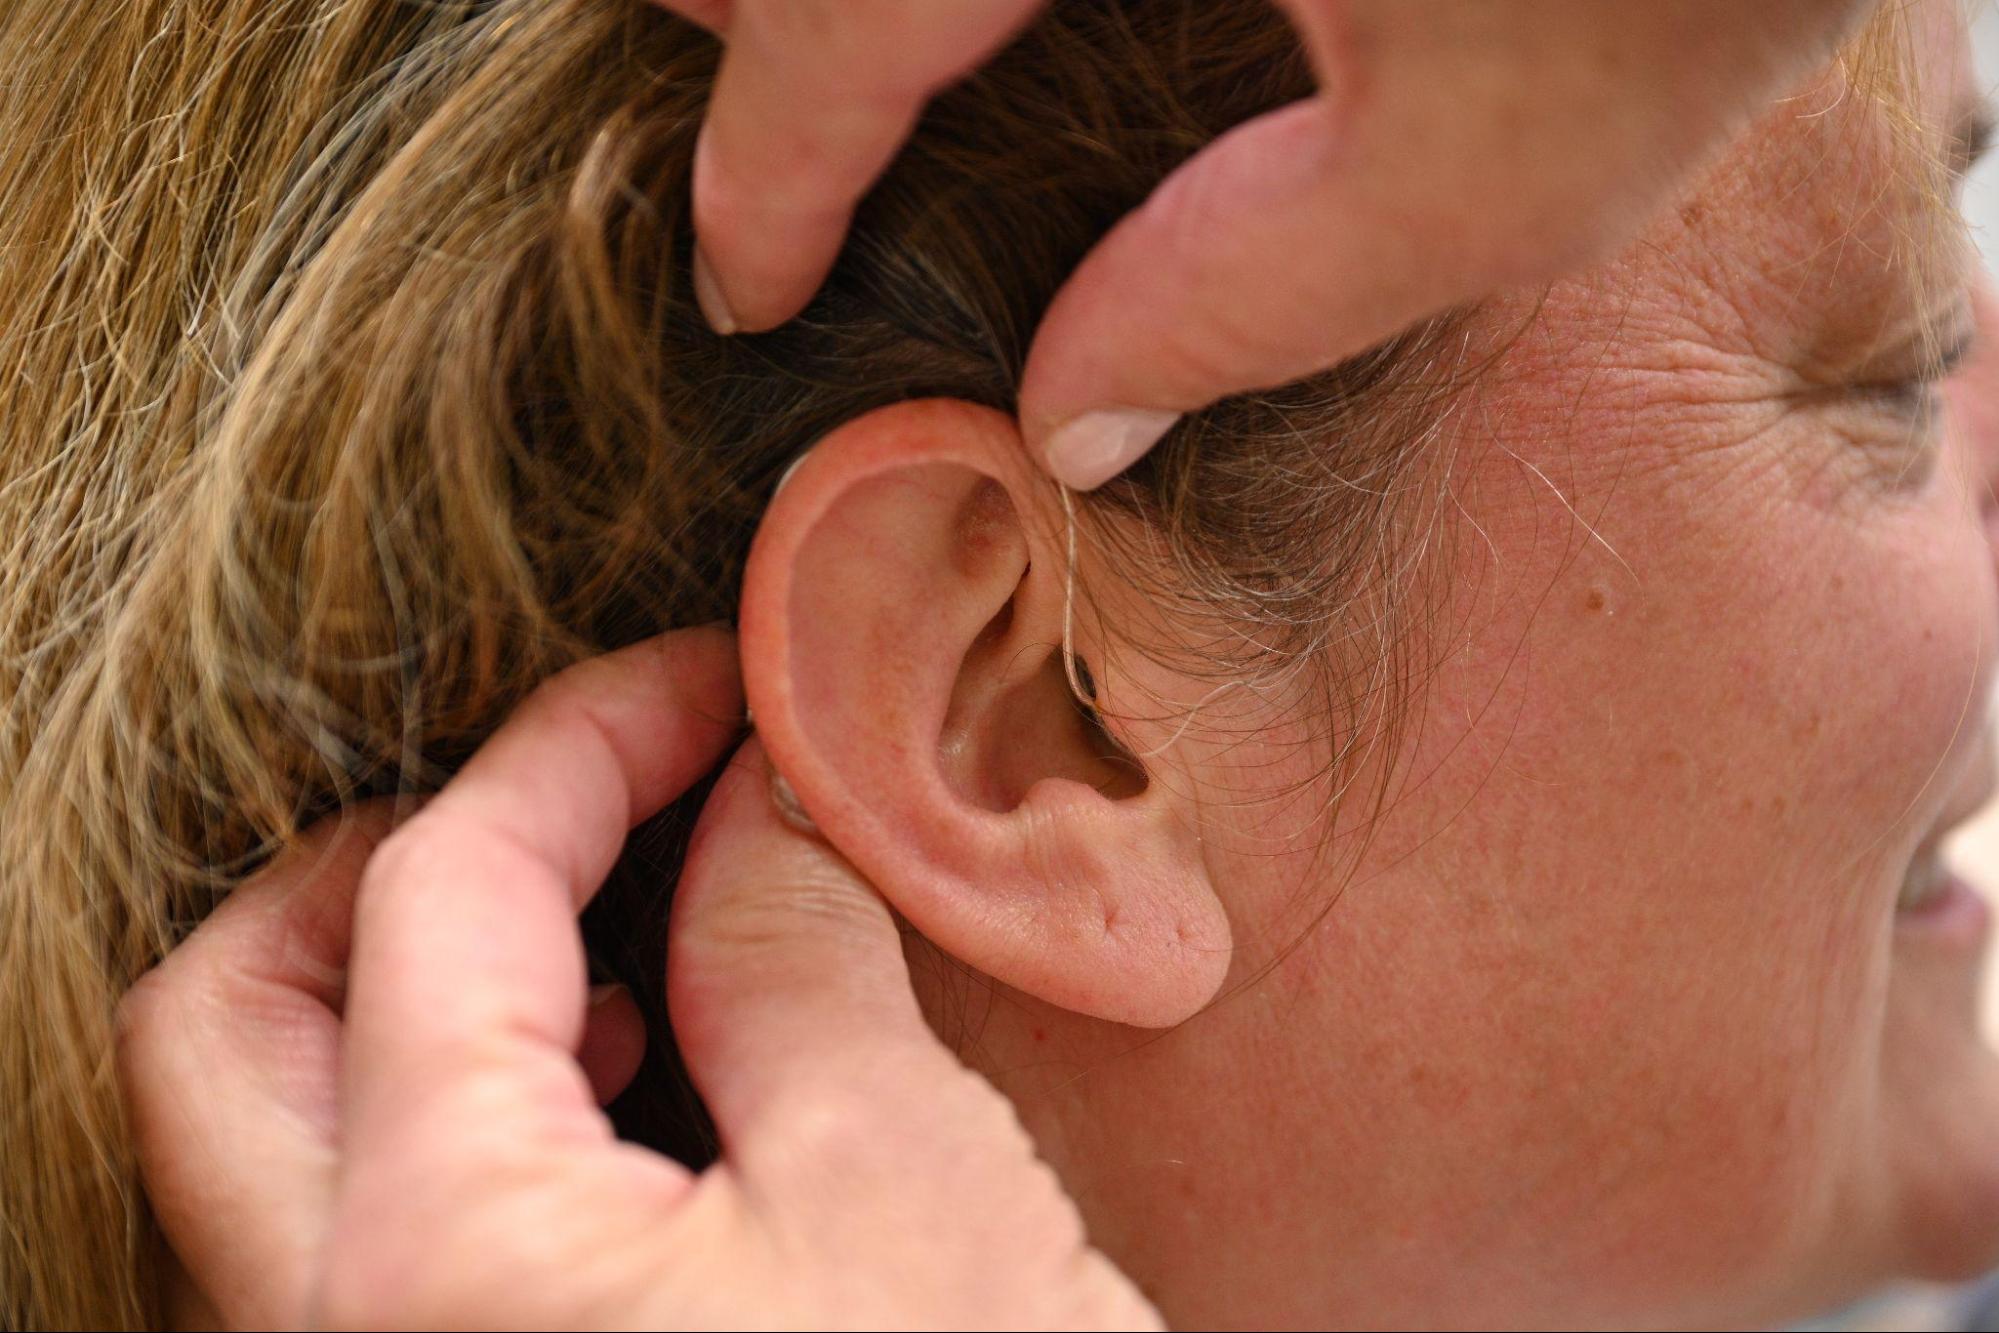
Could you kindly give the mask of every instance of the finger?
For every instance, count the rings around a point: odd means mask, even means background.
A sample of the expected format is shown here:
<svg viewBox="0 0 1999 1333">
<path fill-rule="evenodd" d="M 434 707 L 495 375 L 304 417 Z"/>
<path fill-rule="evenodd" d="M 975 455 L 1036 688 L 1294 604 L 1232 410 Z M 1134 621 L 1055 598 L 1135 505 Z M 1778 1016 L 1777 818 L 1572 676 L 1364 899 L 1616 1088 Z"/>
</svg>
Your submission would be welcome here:
<svg viewBox="0 0 1999 1333">
<path fill-rule="evenodd" d="M 529 1141 L 543 1133 L 608 1133 L 574 1055 L 584 1034 L 586 980 L 576 916 L 608 873 L 631 825 L 663 808 L 712 766 L 742 722 L 733 637 L 713 629 L 669 634 L 579 665 L 551 678 L 512 715 L 429 805 L 385 843 L 369 863 L 358 898 L 344 1056 L 344 1126 L 350 1158 L 377 1154 L 394 1163 L 398 1146 L 427 1161 L 478 1134 Z"/>
<path fill-rule="evenodd" d="M 376 801 L 316 827 L 271 865 L 241 887 L 129 994 L 120 1011 L 120 1062 L 142 1174 L 155 1215 L 193 1285 L 234 1326 L 291 1327 L 302 1317 L 312 1258 L 325 1225 L 333 1186 L 339 1028 L 353 894 L 369 855 L 393 825 L 391 803 Z"/>
<path fill-rule="evenodd" d="M 843 242 L 855 205 L 907 138 L 927 100 L 936 90 L 967 73 L 1002 43 L 1036 7 L 1035 0 L 815 0 L 738 0 L 728 14 L 725 51 L 696 150 L 692 189 L 697 238 L 696 293 L 711 324 L 722 333 L 768 329 L 797 314 L 823 281 Z"/>
<path fill-rule="evenodd" d="M 930 1235 L 942 1226 L 975 1261 L 962 1267 L 946 1256 L 906 1284 L 905 1307 L 921 1314 L 927 1282 L 948 1293 L 934 1309 L 999 1308 L 1023 1283 L 1039 1293 L 1075 1289 L 1108 1328 L 1157 1326 L 1141 1297 L 1099 1257 L 1089 1254 L 1080 1219 L 1005 1097 L 956 1058 L 932 1033 L 916 1001 L 896 922 L 883 898 L 822 840 L 777 813 L 766 755 L 752 738 L 724 771 L 702 813 L 675 898 L 668 957 L 669 1012 L 689 1071 L 712 1112 L 724 1152 L 705 1184 L 738 1185 L 742 1210 L 784 1249 L 789 1237 L 810 1236 L 833 1272 L 865 1272 L 869 1237 Z M 1046 1257 L 1013 1264 L 1003 1275 L 975 1259 L 1009 1247 L 1018 1257 L 1023 1236 Z"/>
<path fill-rule="evenodd" d="M 637 1072 L 645 1053 L 646 1031 L 642 1013 L 630 992 L 624 985 L 612 984 L 591 988 L 583 1033 L 576 1052 L 577 1064 L 582 1068 L 598 1104 L 607 1105 L 623 1092 Z"/>
<path fill-rule="evenodd" d="M 755 1136 L 767 1114 L 782 1113 L 786 1098 L 893 1085 L 905 1094 L 927 1073 L 963 1072 L 926 1026 L 913 994 L 896 924 L 881 896 L 820 838 L 785 821 L 771 803 L 768 761 L 754 737 L 733 758 L 704 807 L 677 890 L 669 932 L 668 979 L 669 1014 L 690 1073 L 707 1102 L 726 1145 Z"/>
<path fill-rule="evenodd" d="M 1319 0 L 1288 0 L 1307 33 L 1324 94 L 1238 127 L 1186 163 L 1102 241 L 1057 295 L 1032 346 L 1020 403 L 1028 442 L 1058 479 L 1082 489 L 1102 483 L 1146 451 L 1180 415 L 1233 393 L 1270 387 L 1329 367 L 1445 310 L 1504 287 L 1544 282 L 1629 240 L 1747 116 L 1823 59 L 1864 7 L 1855 0 L 1785 0 L 1757 7 L 1719 0 L 1664 6 L 1606 6 L 1591 0 L 1393 0 L 1334 6 Z"/>
</svg>

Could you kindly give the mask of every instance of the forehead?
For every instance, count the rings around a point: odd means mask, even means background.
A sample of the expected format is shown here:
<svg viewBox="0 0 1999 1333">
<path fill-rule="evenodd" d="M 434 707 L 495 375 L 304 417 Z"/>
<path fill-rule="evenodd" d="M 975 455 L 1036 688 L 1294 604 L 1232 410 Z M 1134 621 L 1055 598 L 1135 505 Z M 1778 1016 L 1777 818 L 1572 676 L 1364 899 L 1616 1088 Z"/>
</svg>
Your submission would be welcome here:
<svg viewBox="0 0 1999 1333">
<path fill-rule="evenodd" d="M 1650 276 L 1667 298 L 1683 298 L 1689 314 L 1782 364 L 1837 363 L 1843 350 L 1864 353 L 1869 331 L 1890 335 L 1962 283 L 1963 229 L 1954 206 L 1955 186 L 1982 117 L 1964 28 L 1954 4 L 1891 4 L 1847 57 L 1780 102 L 1739 139 L 1675 215 L 1661 221 L 1644 248 L 1658 264 Z"/>
<path fill-rule="evenodd" d="M 1493 327 L 1510 346 L 1506 357 L 1528 399 L 1565 400 L 1579 376 L 1603 387 L 1602 373 L 1627 371 L 1641 397 L 1709 392 L 1740 397 L 1771 391 L 1788 377 L 1832 380 L 1878 358 L 1884 348 L 1948 323 L 1964 292 L 1968 250 L 1951 179 L 1952 146 L 1978 116 L 1968 45 L 1953 4 L 1893 2 L 1848 56 L 1805 82 L 1744 131 L 1686 196 L 1616 260 L 1546 293 L 1495 305 Z"/>
</svg>

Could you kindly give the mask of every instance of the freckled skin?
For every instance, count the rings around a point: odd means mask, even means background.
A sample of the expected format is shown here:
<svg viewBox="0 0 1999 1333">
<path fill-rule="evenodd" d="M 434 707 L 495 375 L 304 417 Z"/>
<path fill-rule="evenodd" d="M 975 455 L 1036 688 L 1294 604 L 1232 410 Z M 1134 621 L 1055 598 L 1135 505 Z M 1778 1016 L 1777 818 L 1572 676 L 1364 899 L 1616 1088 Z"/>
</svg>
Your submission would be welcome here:
<svg viewBox="0 0 1999 1333">
<path fill-rule="evenodd" d="M 1202 848 L 1237 929 L 1231 988 L 1210 1012 L 1164 1037 L 1105 1027 L 1007 993 L 989 1003 L 966 1055 L 1007 1089 L 1110 1252 L 1179 1325 L 1690 1323 L 1769 1321 L 1828 1305 L 1895 1273 L 1968 1273 L 1999 1259 L 1999 1067 L 1975 1034 L 1975 958 L 1897 927 L 1892 904 L 1916 848 L 1984 782 L 1979 720 L 1999 632 L 1991 516 L 1978 508 L 1999 462 L 1999 358 L 1985 352 L 1950 386 L 1950 423 L 1926 456 L 1905 419 L 1837 387 L 1873 373 L 1916 308 L 1962 304 L 1955 233 L 1910 195 L 1864 99 L 1826 81 L 1766 117 L 1688 202 L 1623 255 L 1553 290 L 1498 299 L 1479 326 L 1504 353 L 1438 454 L 1458 528 L 1426 573 L 1455 633 L 1417 702 L 1388 812 L 1365 845 L 1347 818 L 1322 856 L 1323 740 L 1274 715 L 1256 745 L 1176 746 L 1169 778 L 1214 788 Z M 1928 12 L 1921 108 L 1940 121 L 1962 93 L 1966 55 L 1950 10 Z M 1913 273 L 1895 242 L 1918 232 L 1941 263 Z"/>
</svg>

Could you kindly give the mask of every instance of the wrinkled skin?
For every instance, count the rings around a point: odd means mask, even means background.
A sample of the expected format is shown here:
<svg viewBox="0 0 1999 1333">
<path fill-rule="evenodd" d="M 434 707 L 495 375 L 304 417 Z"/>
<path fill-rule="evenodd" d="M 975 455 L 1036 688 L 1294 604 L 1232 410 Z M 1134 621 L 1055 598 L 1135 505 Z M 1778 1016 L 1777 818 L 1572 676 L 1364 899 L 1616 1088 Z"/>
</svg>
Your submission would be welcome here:
<svg viewBox="0 0 1999 1333">
<path fill-rule="evenodd" d="M 1942 344 L 1974 311 L 1969 253 L 1950 218 L 1923 208 L 1875 120 L 1831 80 L 1772 112 L 1686 204 L 1616 260 L 1556 286 L 1538 313 L 1526 293 L 1480 320 L 1493 347 L 1526 324 L 1461 416 L 1449 449 L 1433 679 L 1413 718 L 1398 795 L 1338 903 L 1311 925 L 1339 884 L 1316 853 L 1317 738 L 1270 718 L 1261 743 L 1186 760 L 1182 778 L 1213 790 L 1206 856 L 1231 895 L 1238 981 L 1284 955 L 1269 974 L 1169 1036 L 1139 1043 L 1026 1002 L 994 1004 L 978 1023 L 973 1057 L 1013 1094 L 1109 1251 L 1177 1323 L 1435 1322 L 1744 1321 L 1821 1308 L 1893 1273 L 1969 1276 L 1999 1258 L 1999 1068 L 1975 1030 L 1983 920 L 1975 900 L 1899 915 L 1894 900 L 1913 857 L 1981 801 L 1991 774 L 1984 718 L 1995 640 L 1993 477 L 1999 463 L 1999 372 L 1988 300 L 1975 305 L 1982 340 L 1944 390 L 1948 420 L 1924 431 L 1907 405 L 1854 386 L 1917 374 L 1924 317 Z M 1923 14 L 1921 108 L 1937 123 L 1966 114 L 1968 50 L 1948 5 Z"/>
<path fill-rule="evenodd" d="M 986 908 L 1005 889 L 1030 911 L 1065 886 L 1042 865 L 993 857 L 955 900 L 914 875 L 863 885 L 825 844 L 772 814 L 755 763 L 731 771 L 682 884 L 668 965 L 676 1030 L 724 1131 L 724 1161 L 700 1178 L 613 1140 L 595 1109 L 636 1063 L 635 1009 L 585 1005 L 581 948 L 564 923 L 611 861 L 627 823 L 677 793 L 722 750 L 736 706 L 727 648 L 707 644 L 703 706 L 669 698 L 690 676 L 628 652 L 557 679 L 388 848 L 276 866 L 194 934 L 127 1002 L 124 1059 L 152 1200 L 190 1280 L 189 1311 L 244 1321 L 1136 1325 L 1154 1317 L 1106 1257 L 1175 1325 L 1750 1323 L 1821 1307 L 1896 1273 L 1969 1274 L 1999 1258 L 1999 1067 L 1975 1034 L 1984 909 L 1965 891 L 1898 913 L 1903 878 L 1987 790 L 1985 702 L 1999 632 L 1991 480 L 1999 470 L 1999 363 L 1986 339 L 1948 387 L 1944 427 L 1924 431 L 1909 382 L 1975 309 L 1965 251 L 1861 96 L 1832 80 L 1776 107 L 1682 205 L 1617 258 L 1543 292 L 1505 293 L 1474 324 L 1493 362 L 1430 460 L 1440 525 L 1419 574 L 1435 611 L 1409 658 L 1429 667 L 1381 772 L 1329 776 L 1323 722 L 1246 694 L 1210 701 L 1197 727 L 1118 714 L 1123 678 L 1097 658 L 1107 720 L 1148 764 L 1149 801 L 1191 800 L 1201 839 L 1176 841 L 1083 795 L 1035 807 L 1050 846 L 1113 827 L 1226 909 L 1229 986 L 1193 1021 L 1150 1035 L 972 977 L 903 935 L 930 1024 L 1004 1093 L 1087 1223 L 1092 1250 L 1000 1103 L 923 1033 L 896 958 L 891 907 L 960 927 L 959 937 L 1102 1013 L 1167 1013 L 1194 991 L 1158 985 L 1141 1006 L 1061 936 L 1027 957 Z M 964 525 L 924 525 L 923 506 L 963 516 L 940 457 L 1031 494 L 974 413 L 931 405 L 823 444 L 767 514 L 746 597 L 742 662 L 762 735 L 838 852 L 921 872 L 951 785 L 909 783 L 912 698 L 1000 701 L 952 762 L 988 785 L 976 826 L 998 827 L 1072 733 L 1024 726 L 1049 692 L 973 690 L 921 672 L 977 673 L 951 628 L 992 614 L 883 589 L 881 572 L 1046 618 L 1048 555 L 982 508 L 971 559 L 885 559 Z M 809 630 L 814 680 L 907 647 L 896 689 L 802 713 L 781 648 Z M 1959 120 L 1970 82 L 1953 10 L 1923 7 L 1921 120 Z M 840 821 L 899 800 L 911 848 L 844 843 Z M 1320 823 L 1332 782 L 1394 794 Z M 900 601 L 923 633 L 886 636 L 871 607 Z M 1153 676 L 1148 687 L 1192 704 L 1210 683 Z"/>
<path fill-rule="evenodd" d="M 1831 53 L 1872 7 L 1866 0 L 1677 0 L 1671 5 L 1615 6 L 1579 0 L 1275 0 L 1311 59 L 1320 95 L 1236 126 L 1173 173 L 1091 251 L 1045 313 L 1024 371 L 1018 413 L 1030 451 L 1067 485 L 1088 490 L 1115 476 L 1154 445 L 1181 412 L 1330 367 L 1423 318 L 1511 283 L 1542 282 L 1624 243 L 1752 113 Z M 659 0 L 722 37 L 726 49 L 697 148 L 692 200 L 699 239 L 692 278 L 704 312 L 718 332 L 769 328 L 800 312 L 838 254 L 856 202 L 899 148 L 932 93 L 970 72 L 1044 6 L 1036 0 Z"/>
</svg>

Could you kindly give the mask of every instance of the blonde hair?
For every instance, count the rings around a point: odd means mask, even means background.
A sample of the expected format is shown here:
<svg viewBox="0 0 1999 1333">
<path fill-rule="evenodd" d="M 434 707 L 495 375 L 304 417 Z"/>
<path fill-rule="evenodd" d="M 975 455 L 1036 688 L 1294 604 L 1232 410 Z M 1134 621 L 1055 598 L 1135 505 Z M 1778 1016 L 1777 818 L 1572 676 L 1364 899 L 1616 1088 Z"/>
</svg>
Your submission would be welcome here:
<svg viewBox="0 0 1999 1333">
<path fill-rule="evenodd" d="M 806 317 L 767 337 L 720 340 L 702 326 L 687 284 L 686 172 L 717 50 L 708 36 L 633 0 L 135 0 L 111 6 L 12 0 L 0 26 L 0 720 L 0 1319 L 7 1326 L 137 1326 L 154 1318 L 152 1235 L 135 1179 L 112 1063 L 119 996 L 227 891 L 314 818 L 360 797 L 436 785 L 537 681 L 570 661 L 663 629 L 729 617 L 755 517 L 785 462 L 830 427 L 884 401 L 938 393 L 1007 407 L 1037 314 L 1082 251 L 1172 167 L 1230 125 L 1312 90 L 1294 39 L 1264 0 L 1131 7 L 1104 0 L 1060 4 L 989 68 L 939 100 L 904 158 L 862 209 L 842 265 Z M 1141 515 L 1171 566 L 1158 580 L 1166 602 L 1236 618 L 1258 661 L 1313 662 L 1348 735 L 1385 708 L 1401 591 L 1395 523 L 1414 455 L 1447 403 L 1449 320 L 1304 385 L 1204 413 L 1102 505 Z M 1336 605 L 1371 630 L 1330 646 L 1321 630 Z M 1214 670 L 1239 671 L 1244 650 L 1216 645 Z"/>
</svg>

